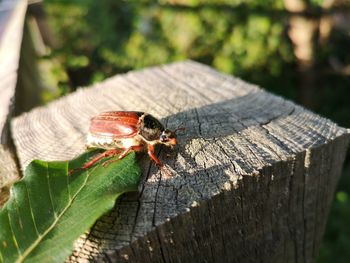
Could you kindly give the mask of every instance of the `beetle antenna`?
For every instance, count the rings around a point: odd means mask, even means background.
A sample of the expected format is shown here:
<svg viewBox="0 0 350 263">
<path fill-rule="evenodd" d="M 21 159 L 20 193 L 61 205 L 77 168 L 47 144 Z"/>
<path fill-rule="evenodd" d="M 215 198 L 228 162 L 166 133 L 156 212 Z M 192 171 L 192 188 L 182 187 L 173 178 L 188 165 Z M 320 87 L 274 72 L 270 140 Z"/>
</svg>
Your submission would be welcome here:
<svg viewBox="0 0 350 263">
<path fill-rule="evenodd" d="M 173 131 L 175 133 L 178 131 L 182 131 L 182 132 L 186 131 L 186 127 L 182 126 L 180 126 Z"/>
</svg>

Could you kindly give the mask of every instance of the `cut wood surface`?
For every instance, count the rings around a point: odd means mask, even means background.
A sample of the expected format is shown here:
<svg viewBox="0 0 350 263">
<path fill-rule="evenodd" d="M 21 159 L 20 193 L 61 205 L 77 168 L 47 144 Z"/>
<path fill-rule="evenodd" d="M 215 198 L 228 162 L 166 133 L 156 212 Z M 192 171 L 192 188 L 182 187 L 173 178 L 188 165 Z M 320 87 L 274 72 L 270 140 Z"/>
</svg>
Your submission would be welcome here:
<svg viewBox="0 0 350 263">
<path fill-rule="evenodd" d="M 310 262 L 317 255 L 333 194 L 340 175 L 349 137 L 349 131 L 289 101 L 269 93 L 257 87 L 194 62 L 186 61 L 118 75 L 90 88 L 81 89 L 44 107 L 35 109 L 14 119 L 12 126 L 14 140 L 22 169 L 33 159 L 56 160 L 70 159 L 84 151 L 85 139 L 91 117 L 103 111 L 116 110 L 134 110 L 148 112 L 159 118 L 170 128 L 185 126 L 187 131 L 178 135 L 179 146 L 173 151 L 160 146 L 157 153 L 172 173 L 172 177 L 165 176 L 144 156 L 141 161 L 143 169 L 143 179 L 138 193 L 125 196 L 110 213 L 101 218 L 90 230 L 75 243 L 75 249 L 68 261 L 73 262 L 98 261 L 165 262 Z"/>
</svg>

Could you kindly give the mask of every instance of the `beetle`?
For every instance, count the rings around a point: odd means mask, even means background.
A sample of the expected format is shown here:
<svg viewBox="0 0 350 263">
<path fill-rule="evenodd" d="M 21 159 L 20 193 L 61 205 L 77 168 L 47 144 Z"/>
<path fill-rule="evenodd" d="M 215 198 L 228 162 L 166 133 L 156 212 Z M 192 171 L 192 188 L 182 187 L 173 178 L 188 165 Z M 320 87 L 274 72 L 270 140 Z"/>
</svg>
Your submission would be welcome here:
<svg viewBox="0 0 350 263">
<path fill-rule="evenodd" d="M 154 153 L 155 145 L 162 144 L 174 148 L 177 142 L 176 139 L 176 131 L 183 128 L 179 128 L 173 131 L 165 128 L 161 122 L 150 114 L 144 112 L 132 111 L 111 111 L 102 113 L 90 119 L 90 125 L 86 144 L 87 148 L 99 148 L 107 150 L 83 165 L 82 169 L 88 169 L 104 157 L 118 155 L 119 160 L 123 158 L 131 151 L 142 151 L 147 150 L 148 155 L 160 169 L 164 166 Z"/>
</svg>

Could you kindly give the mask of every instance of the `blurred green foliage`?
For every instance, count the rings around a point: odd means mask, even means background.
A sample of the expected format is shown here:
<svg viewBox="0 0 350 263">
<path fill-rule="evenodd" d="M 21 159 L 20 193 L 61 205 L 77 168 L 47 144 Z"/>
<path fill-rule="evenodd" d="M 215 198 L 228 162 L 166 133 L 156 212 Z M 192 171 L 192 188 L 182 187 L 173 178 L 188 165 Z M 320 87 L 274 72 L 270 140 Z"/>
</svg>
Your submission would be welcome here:
<svg viewBox="0 0 350 263">
<path fill-rule="evenodd" d="M 204 1 L 194 0 L 125 1 L 107 0 L 45 0 L 44 6 L 57 43 L 47 58 L 58 60 L 65 74 L 56 68 L 55 75 L 64 94 L 68 87 L 74 88 L 95 83 L 115 74 L 135 69 L 186 59 L 192 59 L 213 66 L 219 70 L 242 78 L 295 101 L 299 99 L 300 74 L 297 61 L 293 53 L 293 46 L 288 36 L 288 18 L 282 0 L 208 0 Z M 313 110 L 330 118 L 345 127 L 350 127 L 350 80 L 349 75 L 344 75 L 333 72 L 329 61 L 337 61 L 345 65 L 350 65 L 350 35 L 333 28 L 328 41 L 317 46 L 314 67 L 316 73 L 315 92 L 312 98 L 315 102 Z M 338 191 L 335 199 L 318 262 L 330 262 L 335 258 L 340 262 L 347 262 L 350 257 L 350 229 L 347 225 L 350 221 L 350 159 L 348 158 Z M 323 0 L 308 0 L 312 8 L 319 8 Z"/>
<path fill-rule="evenodd" d="M 172 5 L 165 1 L 160 5 L 153 1 L 134 1 L 130 2 L 107 0 L 100 1 L 88 0 L 75 0 L 71 1 L 61 0 L 47 0 L 45 4 L 51 26 L 59 42 L 59 48 L 52 51 L 52 56 L 59 57 L 67 71 L 73 86 L 87 85 L 120 72 L 185 59 L 191 59 L 211 65 L 222 71 L 239 76 L 266 87 L 272 86 L 276 89 L 282 89 L 290 92 L 289 97 L 293 97 L 293 77 L 294 68 L 292 48 L 286 36 L 286 20 L 283 16 L 282 1 L 206 1 L 200 1 L 178 1 L 187 5 Z M 276 11 L 280 10 L 279 19 L 271 18 L 267 11 L 258 7 L 273 7 Z M 281 80 L 280 85 L 269 85 L 276 80 Z M 280 76 L 285 76 L 274 80 L 271 76 Z M 249 13 L 249 8 L 253 8 L 254 13 Z"/>
</svg>

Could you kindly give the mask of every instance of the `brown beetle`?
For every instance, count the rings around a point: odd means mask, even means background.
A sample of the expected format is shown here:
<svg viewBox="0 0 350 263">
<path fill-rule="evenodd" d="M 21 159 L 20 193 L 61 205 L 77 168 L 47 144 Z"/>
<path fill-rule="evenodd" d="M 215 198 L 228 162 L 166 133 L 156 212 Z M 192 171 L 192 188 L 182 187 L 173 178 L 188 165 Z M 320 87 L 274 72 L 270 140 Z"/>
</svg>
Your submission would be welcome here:
<svg viewBox="0 0 350 263">
<path fill-rule="evenodd" d="M 154 146 L 157 144 L 163 144 L 167 146 L 174 147 L 176 144 L 176 130 L 172 131 L 165 129 L 161 122 L 151 115 L 147 113 L 134 111 L 114 111 L 110 112 L 104 112 L 92 118 L 91 120 L 89 132 L 87 139 L 87 148 L 101 148 L 107 150 L 85 164 L 82 168 L 87 169 L 103 158 L 109 156 L 119 155 L 118 159 L 124 158 L 131 150 L 138 151 L 146 150 L 150 158 L 154 161 L 157 166 L 161 168 L 163 165 L 154 152 Z"/>
</svg>

